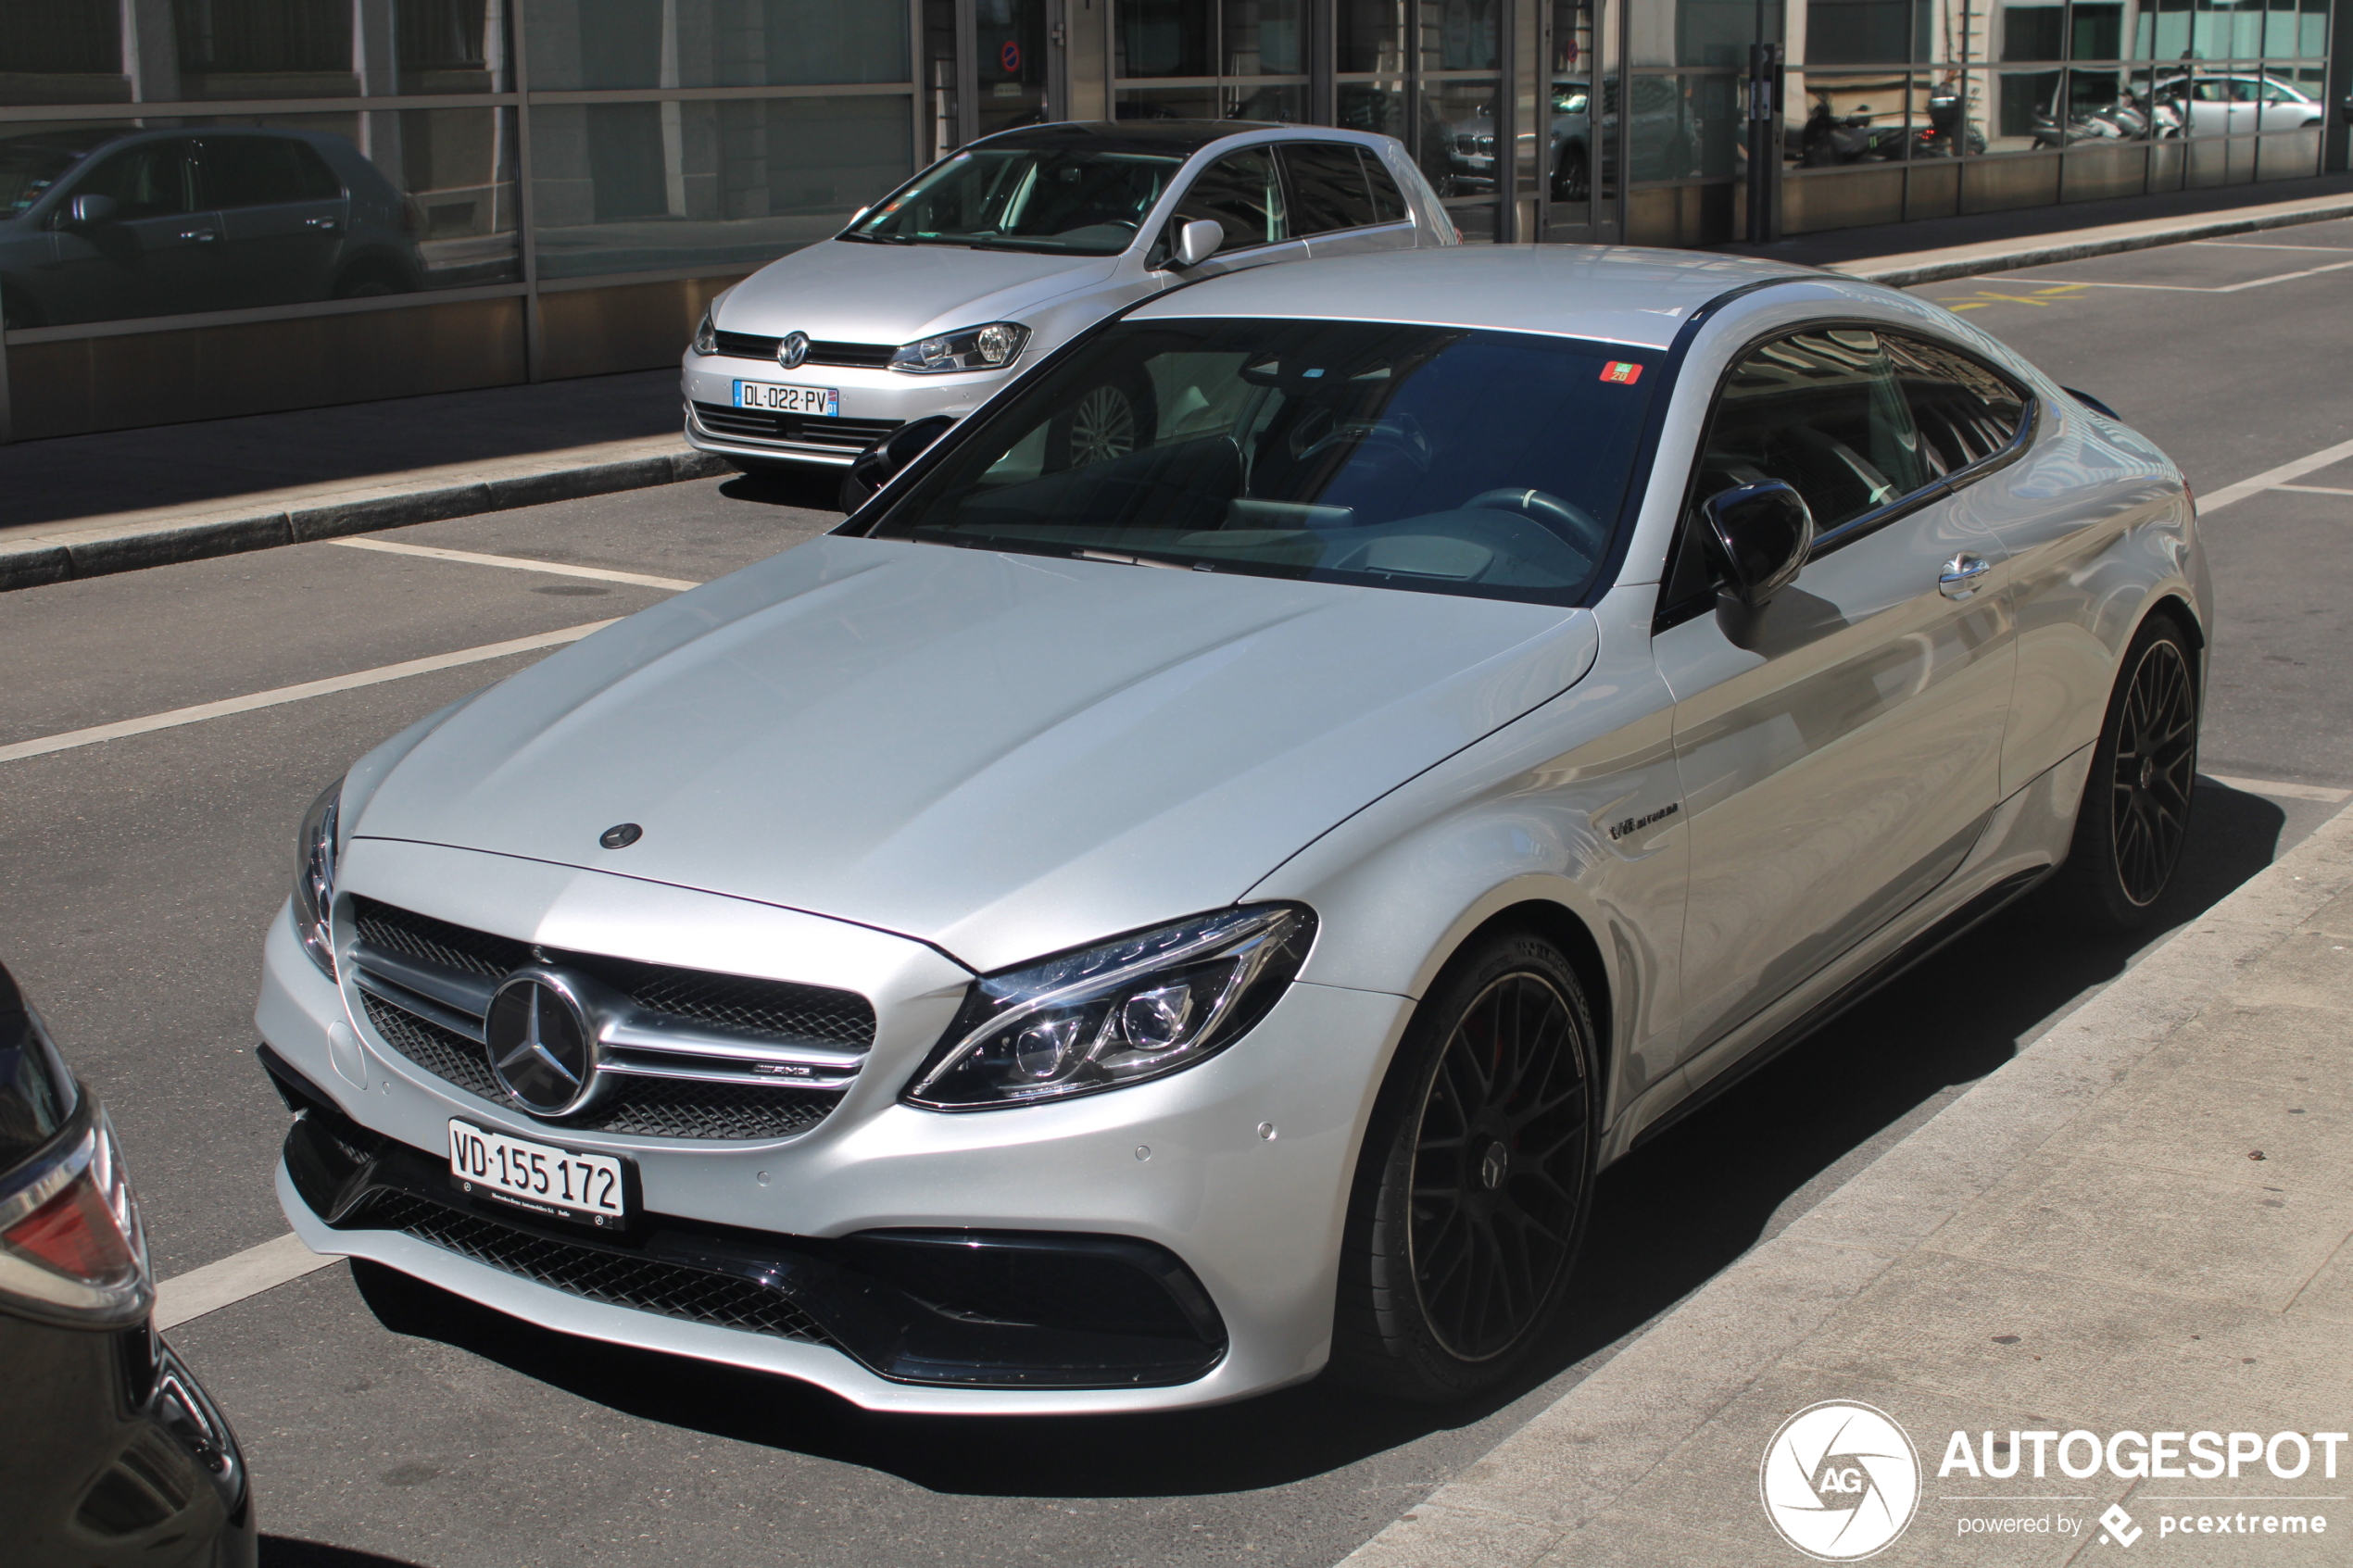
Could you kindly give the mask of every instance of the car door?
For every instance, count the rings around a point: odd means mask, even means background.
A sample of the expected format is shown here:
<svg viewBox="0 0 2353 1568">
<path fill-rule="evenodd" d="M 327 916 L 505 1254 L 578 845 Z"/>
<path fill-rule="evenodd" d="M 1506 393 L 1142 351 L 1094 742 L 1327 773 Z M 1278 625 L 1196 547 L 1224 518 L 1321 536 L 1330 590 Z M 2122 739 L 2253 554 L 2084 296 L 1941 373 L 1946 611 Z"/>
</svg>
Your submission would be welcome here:
<svg viewBox="0 0 2353 1568">
<path fill-rule="evenodd" d="M 1997 798 L 2000 748 L 2016 655 L 1994 535 L 1952 505 L 1926 454 L 1882 333 L 1857 326 L 1781 335 L 1747 350 L 1718 390 L 1692 487 L 1692 504 L 1730 486 L 1781 479 L 1799 490 L 1818 521 L 1815 551 L 1799 577 L 1757 611 L 1718 605 L 1691 519 L 1663 588 L 1653 653 L 1675 697 L 1674 745 L 1690 834 L 1691 875 L 1683 958 L 1686 1054 L 1703 1051 L 1923 897 L 1958 865 Z M 1940 588 L 1957 557 L 1969 581 Z"/>
<path fill-rule="evenodd" d="M 1414 247 L 1418 236 L 1394 179 L 1353 144 L 1295 142 L 1282 144 L 1280 154 L 1291 199 L 1295 232 L 1306 237 L 1310 255 L 1315 257 Z M 1373 176 L 1377 168 L 1381 183 L 1377 188 Z"/>
<path fill-rule="evenodd" d="M 98 320 L 174 313 L 205 307 L 189 302 L 202 297 L 220 233 L 218 218 L 195 205 L 187 140 L 175 136 L 138 142 L 106 156 L 75 182 L 59 212 L 51 295 L 54 321 Z M 71 220 L 70 205 L 81 196 L 103 196 L 113 204 L 113 211 L 96 223 Z"/>
<path fill-rule="evenodd" d="M 204 308 L 231 308 L 325 299 L 348 218 L 348 201 L 340 181 L 312 147 L 294 138 L 258 132 L 223 132 L 199 137 L 195 149 L 201 199 L 220 213 L 221 266 L 214 302 Z"/>
<path fill-rule="evenodd" d="M 1200 170 L 1183 192 L 1150 265 L 1158 268 L 1174 249 L 1176 236 L 1187 222 L 1205 220 L 1219 222 L 1227 238 L 1218 252 L 1186 274 L 1188 280 L 1275 262 L 1305 259 L 1308 248 L 1293 232 L 1284 189 L 1270 146 L 1250 146 L 1224 155 Z"/>
</svg>

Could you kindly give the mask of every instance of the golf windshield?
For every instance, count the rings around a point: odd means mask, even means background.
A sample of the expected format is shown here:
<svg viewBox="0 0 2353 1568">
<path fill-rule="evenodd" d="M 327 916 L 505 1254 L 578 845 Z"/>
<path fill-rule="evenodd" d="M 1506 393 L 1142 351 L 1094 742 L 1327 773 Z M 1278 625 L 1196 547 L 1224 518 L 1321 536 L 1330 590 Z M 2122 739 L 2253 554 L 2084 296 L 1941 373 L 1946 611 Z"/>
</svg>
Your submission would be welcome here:
<svg viewBox="0 0 2353 1568">
<path fill-rule="evenodd" d="M 873 528 L 873 536 L 1020 552 L 1563 604 L 1581 602 L 1610 551 L 1655 374 L 1656 351 L 1521 333 L 1420 325 L 1287 320 L 1205 320 L 1118 323 L 975 423 Z"/>
<path fill-rule="evenodd" d="M 1184 162 L 1183 157 L 1083 149 L 983 147 L 957 153 L 853 222 L 841 238 L 879 243 L 949 245 L 1088 256 L 1118 255 L 1135 240 L 1140 225 Z"/>
</svg>

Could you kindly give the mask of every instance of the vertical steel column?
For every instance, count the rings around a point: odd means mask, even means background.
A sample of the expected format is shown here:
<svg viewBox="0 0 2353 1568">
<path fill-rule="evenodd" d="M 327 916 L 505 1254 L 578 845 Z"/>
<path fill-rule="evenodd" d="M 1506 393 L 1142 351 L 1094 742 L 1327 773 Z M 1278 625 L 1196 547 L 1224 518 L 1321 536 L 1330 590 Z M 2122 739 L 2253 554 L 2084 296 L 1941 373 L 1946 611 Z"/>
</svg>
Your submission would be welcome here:
<svg viewBox="0 0 2353 1568">
<path fill-rule="evenodd" d="M 1768 244 L 1780 238 L 1780 155 L 1779 125 L 1784 85 L 1781 44 L 1763 41 L 1765 6 L 1758 0 L 1755 41 L 1751 45 L 1746 91 L 1748 111 L 1746 122 L 1747 169 L 1745 240 L 1751 244 Z"/>
<path fill-rule="evenodd" d="M 523 285 L 522 318 L 526 382 L 535 384 L 544 380 L 544 351 L 536 257 L 527 31 L 521 6 L 505 6 L 516 107 L 517 237 Z"/>
<path fill-rule="evenodd" d="M 977 136 L 977 89 L 978 85 L 976 0 L 955 0 L 956 59 L 957 145 L 966 144 Z"/>
<path fill-rule="evenodd" d="M 2353 0 L 2336 0 L 2329 23 L 2329 65 L 2326 82 L 2326 123 L 2322 169 L 2328 171 L 2344 171 L 2353 165 L 2353 130 L 2348 127 L 2346 103 L 2353 94 Z"/>
</svg>

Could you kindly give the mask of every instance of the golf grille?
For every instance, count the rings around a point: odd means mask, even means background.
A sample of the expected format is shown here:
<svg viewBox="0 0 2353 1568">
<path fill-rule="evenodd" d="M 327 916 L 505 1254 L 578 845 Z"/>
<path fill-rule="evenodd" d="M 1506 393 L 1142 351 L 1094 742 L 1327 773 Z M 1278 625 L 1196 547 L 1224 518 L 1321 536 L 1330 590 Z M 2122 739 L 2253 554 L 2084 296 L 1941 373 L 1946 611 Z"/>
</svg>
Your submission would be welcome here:
<svg viewBox="0 0 2353 1568">
<path fill-rule="evenodd" d="M 853 452 L 862 451 L 899 428 L 901 420 L 864 420 L 770 413 L 696 401 L 693 406 L 697 420 L 712 434 L 823 446 Z"/>
</svg>

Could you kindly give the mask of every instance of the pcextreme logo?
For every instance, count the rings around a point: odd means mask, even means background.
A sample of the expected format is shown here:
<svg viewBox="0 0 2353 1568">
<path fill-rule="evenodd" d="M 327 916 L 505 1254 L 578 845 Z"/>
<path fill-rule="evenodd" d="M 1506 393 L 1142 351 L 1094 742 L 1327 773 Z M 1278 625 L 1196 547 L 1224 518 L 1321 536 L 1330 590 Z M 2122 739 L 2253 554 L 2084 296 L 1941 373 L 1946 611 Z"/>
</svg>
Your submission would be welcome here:
<svg viewBox="0 0 2353 1568">
<path fill-rule="evenodd" d="M 1781 1425 L 1767 1448 L 1760 1473 L 1760 1495 L 1767 1516 L 1791 1547 L 1821 1562 L 1853 1562 L 1872 1556 L 1899 1537 L 1910 1523 L 1920 1498 L 1920 1462 L 1909 1437 L 1893 1419 L 1874 1407 L 1848 1401 L 1824 1401 L 1799 1411 Z"/>
</svg>

